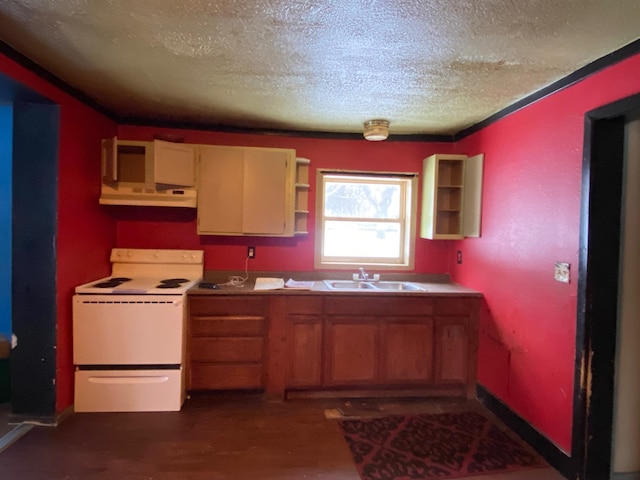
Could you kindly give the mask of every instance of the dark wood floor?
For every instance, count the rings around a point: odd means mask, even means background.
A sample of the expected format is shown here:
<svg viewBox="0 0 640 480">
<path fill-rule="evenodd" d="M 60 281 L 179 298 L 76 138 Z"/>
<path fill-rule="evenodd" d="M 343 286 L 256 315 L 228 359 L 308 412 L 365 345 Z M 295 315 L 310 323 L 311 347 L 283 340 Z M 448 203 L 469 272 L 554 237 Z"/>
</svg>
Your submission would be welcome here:
<svg viewBox="0 0 640 480">
<path fill-rule="evenodd" d="M 335 421 L 326 417 L 325 410 L 356 415 L 365 414 L 424 413 L 481 407 L 461 401 L 429 402 L 386 401 L 383 405 L 379 402 L 299 399 L 285 402 L 265 402 L 261 395 L 200 395 L 188 400 L 180 413 L 145 413 L 73 414 L 57 427 L 35 427 L 0 454 L 0 479 L 24 480 L 211 480 L 226 479 L 259 480 L 293 480 L 320 478 L 327 480 L 359 480 L 348 449 Z M 551 469 L 538 469 L 518 474 L 472 477 L 476 480 L 562 480 L 561 476 Z"/>
</svg>

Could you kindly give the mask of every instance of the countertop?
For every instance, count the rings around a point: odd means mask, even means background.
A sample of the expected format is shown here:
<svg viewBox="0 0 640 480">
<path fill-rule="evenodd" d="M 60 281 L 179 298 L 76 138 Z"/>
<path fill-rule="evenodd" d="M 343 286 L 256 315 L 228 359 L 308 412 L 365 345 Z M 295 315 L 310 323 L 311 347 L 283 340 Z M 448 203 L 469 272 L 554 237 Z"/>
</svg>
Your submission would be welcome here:
<svg viewBox="0 0 640 480">
<path fill-rule="evenodd" d="M 324 279 L 339 280 L 351 280 L 351 272 L 249 272 L 207 271 L 204 276 L 204 281 L 217 284 L 218 288 L 213 289 L 194 287 L 187 292 L 190 295 L 305 295 L 391 296 L 464 296 L 477 297 L 482 296 L 481 292 L 450 282 L 447 274 L 380 273 L 380 281 L 407 281 L 422 287 L 425 291 L 401 291 L 397 290 L 383 291 L 355 291 L 351 290 L 341 291 L 329 289 L 323 281 Z M 290 279 L 297 281 L 313 281 L 313 286 L 309 289 L 299 289 L 285 288 L 273 290 L 254 290 L 255 280 L 260 277 L 275 278 L 282 278 L 285 282 Z M 233 286 L 230 281 L 233 276 L 238 280 L 247 279 L 236 283 L 242 286 Z"/>
</svg>

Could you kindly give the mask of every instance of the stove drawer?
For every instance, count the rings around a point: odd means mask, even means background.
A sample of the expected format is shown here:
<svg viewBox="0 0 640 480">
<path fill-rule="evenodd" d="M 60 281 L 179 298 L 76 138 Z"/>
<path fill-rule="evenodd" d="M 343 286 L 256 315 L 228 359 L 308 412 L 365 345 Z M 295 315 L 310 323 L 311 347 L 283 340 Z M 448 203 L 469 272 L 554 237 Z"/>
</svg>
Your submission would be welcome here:
<svg viewBox="0 0 640 480">
<path fill-rule="evenodd" d="M 166 370 L 76 370 L 75 375 L 75 390 L 74 411 L 79 412 L 140 412 L 163 411 L 179 411 L 185 399 L 183 376 L 181 368 Z"/>
</svg>

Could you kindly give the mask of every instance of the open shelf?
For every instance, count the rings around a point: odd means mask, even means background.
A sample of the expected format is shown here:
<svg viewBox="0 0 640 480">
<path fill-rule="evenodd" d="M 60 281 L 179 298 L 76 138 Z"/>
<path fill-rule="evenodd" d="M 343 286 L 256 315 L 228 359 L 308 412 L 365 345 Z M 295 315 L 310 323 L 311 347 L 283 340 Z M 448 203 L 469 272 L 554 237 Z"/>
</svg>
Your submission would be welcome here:
<svg viewBox="0 0 640 480">
<path fill-rule="evenodd" d="M 296 158 L 296 171 L 295 180 L 294 233 L 296 235 L 303 235 L 308 233 L 308 218 L 309 214 L 308 205 L 309 192 L 310 188 L 309 179 L 310 160 L 305 158 Z"/>
<path fill-rule="evenodd" d="M 422 211 L 421 234 L 422 238 L 437 239 L 456 239 L 463 238 L 463 231 L 464 181 L 465 177 L 464 172 L 466 155 L 437 154 L 424 159 L 423 166 L 423 206 Z"/>
</svg>

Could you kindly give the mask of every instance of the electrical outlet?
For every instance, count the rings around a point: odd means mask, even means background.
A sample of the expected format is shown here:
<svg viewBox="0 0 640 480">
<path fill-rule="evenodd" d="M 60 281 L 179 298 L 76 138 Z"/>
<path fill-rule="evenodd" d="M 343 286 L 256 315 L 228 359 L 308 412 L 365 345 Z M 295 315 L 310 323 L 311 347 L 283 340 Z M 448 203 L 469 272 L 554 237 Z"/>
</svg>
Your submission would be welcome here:
<svg viewBox="0 0 640 480">
<path fill-rule="evenodd" d="M 570 264 L 562 262 L 556 262 L 554 269 L 554 277 L 556 281 L 564 283 L 570 283 Z"/>
<path fill-rule="evenodd" d="M 255 258 L 256 252 L 256 250 L 254 246 L 249 246 L 248 249 L 247 253 L 247 257 L 252 259 Z"/>
<path fill-rule="evenodd" d="M 458 264 L 462 264 L 462 251 L 457 251 L 457 262 Z"/>
</svg>

